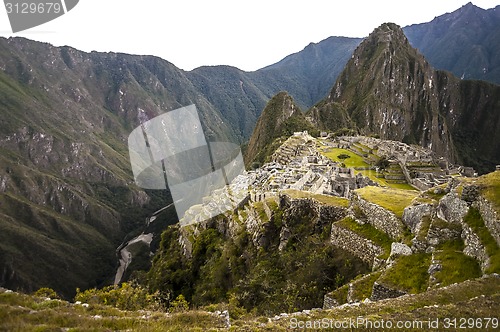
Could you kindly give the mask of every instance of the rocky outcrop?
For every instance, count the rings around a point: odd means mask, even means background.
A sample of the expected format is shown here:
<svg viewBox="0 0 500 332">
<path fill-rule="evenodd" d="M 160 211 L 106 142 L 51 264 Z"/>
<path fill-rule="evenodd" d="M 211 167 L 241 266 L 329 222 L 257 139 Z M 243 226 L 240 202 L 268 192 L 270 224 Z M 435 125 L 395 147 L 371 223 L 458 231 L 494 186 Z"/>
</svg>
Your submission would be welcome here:
<svg viewBox="0 0 500 332">
<path fill-rule="evenodd" d="M 387 263 L 389 264 L 393 262 L 397 258 L 401 256 L 408 256 L 412 254 L 412 251 L 410 247 L 405 244 L 397 242 L 393 242 L 391 245 L 391 250 L 388 260 L 387 258 Z"/>
<path fill-rule="evenodd" d="M 407 206 L 404 210 L 402 218 L 403 223 L 410 229 L 414 235 L 418 229 L 418 224 L 421 223 L 424 217 L 430 217 L 431 213 L 432 205 L 428 204 L 421 204 L 417 205 Z"/>
<path fill-rule="evenodd" d="M 464 217 L 468 211 L 468 206 L 466 202 L 460 199 L 457 193 L 452 191 L 439 200 L 439 204 L 437 210 L 437 215 L 440 219 L 445 220 L 451 223 L 461 223 Z"/>
</svg>

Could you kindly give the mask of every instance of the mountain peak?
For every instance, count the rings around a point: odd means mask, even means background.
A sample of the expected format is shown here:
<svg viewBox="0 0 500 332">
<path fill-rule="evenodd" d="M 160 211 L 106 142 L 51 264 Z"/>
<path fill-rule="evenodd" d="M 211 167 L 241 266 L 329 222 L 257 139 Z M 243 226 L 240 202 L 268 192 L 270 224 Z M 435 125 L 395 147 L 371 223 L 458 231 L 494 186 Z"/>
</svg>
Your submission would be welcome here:
<svg viewBox="0 0 500 332">
<path fill-rule="evenodd" d="M 494 129 L 487 129 L 487 123 L 498 123 L 492 102 L 499 91 L 498 87 L 481 83 L 462 81 L 448 73 L 434 70 L 422 55 L 410 45 L 401 28 L 391 23 L 385 23 L 376 29 L 359 45 L 336 82 L 326 102 L 320 103 L 316 113 L 322 115 L 323 128 L 332 127 L 335 131 L 339 127 L 331 125 L 339 122 L 337 114 L 344 114 L 353 121 L 357 130 L 364 135 L 377 135 L 385 139 L 397 140 L 430 148 L 437 154 L 455 162 L 473 165 L 482 172 L 492 167 L 491 163 L 474 161 L 470 158 L 468 150 L 472 139 L 485 142 L 491 137 L 498 135 Z M 485 128 L 481 135 L 468 129 L 470 120 Z M 483 144 L 477 144 L 473 151 L 484 149 Z M 494 153 L 485 150 L 484 155 L 491 154 L 491 160 L 495 160 Z M 463 92 L 475 90 L 474 97 Z M 467 102 L 474 99 L 474 103 Z"/>
<path fill-rule="evenodd" d="M 288 137 L 297 131 L 311 130 L 312 126 L 308 122 L 305 116 L 289 94 L 285 92 L 280 92 L 269 101 L 258 120 L 255 128 L 249 142 L 245 157 L 245 162 L 248 166 L 252 162 L 264 162 L 267 157 L 272 154 L 279 145 L 274 144 L 277 139 L 284 137 Z"/>
<path fill-rule="evenodd" d="M 396 43 L 408 44 L 407 39 L 401 27 L 394 23 L 383 23 L 370 34 L 365 40 L 369 43 L 374 43 L 378 44 L 383 43 L 387 44 Z"/>
</svg>

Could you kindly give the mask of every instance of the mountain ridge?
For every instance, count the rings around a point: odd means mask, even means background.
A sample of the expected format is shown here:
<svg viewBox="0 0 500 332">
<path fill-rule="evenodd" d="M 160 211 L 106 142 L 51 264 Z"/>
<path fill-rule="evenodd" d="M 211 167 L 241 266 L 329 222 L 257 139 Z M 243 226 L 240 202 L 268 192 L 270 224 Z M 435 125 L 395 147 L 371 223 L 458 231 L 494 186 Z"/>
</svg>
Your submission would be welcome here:
<svg viewBox="0 0 500 332">
<path fill-rule="evenodd" d="M 317 59 L 306 66 L 306 57 L 299 53 L 256 72 L 247 73 L 233 67 L 204 67 L 188 72 L 179 69 L 169 62 L 154 56 L 138 56 L 116 53 L 82 52 L 70 47 L 56 47 L 22 38 L 0 38 L 0 182 L 0 283 L 10 288 L 32 290 L 43 285 L 53 286 L 65 296 L 71 296 L 75 287 L 85 288 L 105 284 L 116 267 L 115 247 L 143 229 L 143 223 L 150 213 L 171 202 L 168 192 L 154 193 L 134 186 L 129 164 L 126 138 L 133 128 L 163 112 L 196 103 L 208 140 L 218 140 L 243 142 L 250 136 L 261 111 L 275 94 L 285 89 L 294 97 L 297 107 L 305 109 L 333 85 L 335 73 L 343 60 L 331 59 L 322 48 L 335 50 L 346 63 L 351 54 L 340 46 L 344 42 L 353 47 L 350 40 L 333 37 L 305 48 Z M 338 102 L 322 101 L 307 115 L 329 128 L 337 125 L 340 129 L 353 125 L 348 110 Z M 474 90 L 483 91 L 489 84 L 468 82 L 460 85 L 465 96 L 481 98 Z M 481 117 L 461 118 L 464 137 L 458 137 L 464 147 L 477 133 L 467 131 L 467 124 Z M 496 145 L 476 143 L 477 151 L 468 151 L 472 159 L 483 153 L 494 154 Z M 175 212 L 171 208 L 159 221 L 157 228 L 176 221 Z M 344 119 L 343 124 L 324 116 L 334 112 Z M 328 68 L 315 81 L 308 73 L 320 73 L 322 68 Z M 480 121 L 495 127 L 496 123 L 486 116 Z M 309 82 L 310 86 L 300 86 L 300 82 Z M 303 64 L 290 72 L 301 60 Z M 449 79 L 444 73 L 441 80 Z M 26 243 L 20 250 L 19 243 Z"/>
<path fill-rule="evenodd" d="M 381 137 L 431 147 L 438 154 L 446 157 L 451 161 L 477 167 L 482 172 L 491 171 L 500 161 L 498 144 L 494 143 L 499 135 L 500 117 L 497 111 L 500 100 L 500 87 L 486 82 L 461 80 L 446 72 L 434 70 L 421 54 L 411 47 L 401 28 L 394 24 L 383 24 L 360 44 L 332 89 L 323 107 L 329 104 L 341 104 L 354 122 L 358 131 L 363 134 L 375 134 Z M 320 129 L 328 129 L 320 124 Z"/>
</svg>

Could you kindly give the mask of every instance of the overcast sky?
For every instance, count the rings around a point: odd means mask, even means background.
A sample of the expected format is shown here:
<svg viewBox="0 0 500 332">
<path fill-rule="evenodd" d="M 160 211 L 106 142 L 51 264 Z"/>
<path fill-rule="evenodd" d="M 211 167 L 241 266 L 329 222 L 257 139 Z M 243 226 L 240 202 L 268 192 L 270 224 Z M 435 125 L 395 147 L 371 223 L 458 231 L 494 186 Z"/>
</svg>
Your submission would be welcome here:
<svg viewBox="0 0 500 332">
<path fill-rule="evenodd" d="M 366 37 L 374 28 L 385 22 L 393 22 L 403 26 L 431 21 L 434 17 L 453 11 L 466 4 L 469 0 L 424 0 L 414 1 L 390 0 L 329 1 L 261 0 L 246 1 L 230 0 L 178 0 L 174 1 L 148 0 L 80 0 L 77 6 L 65 15 L 52 21 L 24 32 L 12 34 L 5 8 L 0 7 L 0 37 L 20 36 L 61 46 L 67 45 L 89 52 L 93 50 L 155 55 L 165 59 L 186 70 L 205 65 L 231 65 L 247 71 L 255 70 L 278 61 L 287 55 L 301 50 L 311 42 L 318 42 L 330 36 Z M 500 4 L 500 0 L 474 0 L 474 4 L 485 9 L 492 8 Z"/>
</svg>

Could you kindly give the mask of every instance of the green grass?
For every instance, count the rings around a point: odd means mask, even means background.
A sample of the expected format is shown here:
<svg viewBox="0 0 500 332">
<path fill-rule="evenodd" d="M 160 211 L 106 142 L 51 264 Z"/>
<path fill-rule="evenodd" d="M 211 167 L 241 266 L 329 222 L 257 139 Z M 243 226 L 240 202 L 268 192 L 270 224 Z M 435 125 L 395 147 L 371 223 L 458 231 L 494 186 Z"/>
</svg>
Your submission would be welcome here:
<svg viewBox="0 0 500 332">
<path fill-rule="evenodd" d="M 486 226 L 479 212 L 475 207 L 471 207 L 468 212 L 464 218 L 464 222 L 469 225 L 478 236 L 481 242 L 485 247 L 487 255 L 490 257 L 490 265 L 486 272 L 487 273 L 500 273 L 500 249 L 498 245 Z"/>
<path fill-rule="evenodd" d="M 330 298 L 332 298 L 336 300 L 338 304 L 342 304 L 347 303 L 347 297 L 349 286 L 350 285 L 346 284 L 338 288 L 334 291 L 328 294 Z"/>
<path fill-rule="evenodd" d="M 361 317 L 371 320 L 391 321 L 395 327 L 396 321 L 411 321 L 420 320 L 424 321 L 454 317 L 469 317 L 474 318 L 497 317 L 500 310 L 500 279 L 491 277 L 486 279 L 481 278 L 467 281 L 444 288 L 437 288 L 420 294 L 356 306 L 317 311 L 312 311 L 308 314 L 285 317 L 279 320 L 269 320 L 266 316 L 247 315 L 239 319 L 231 319 L 231 331 L 289 331 L 292 321 L 320 321 L 324 319 L 340 321 Z M 225 330 L 221 321 L 205 311 L 191 311 L 175 314 L 167 314 L 163 312 L 123 311 L 107 306 L 92 305 L 87 308 L 62 301 L 47 301 L 27 295 L 14 293 L 1 293 L 0 298 L 0 331 L 59 331 L 66 327 L 71 331 L 183 331 L 220 331 Z M 347 285 L 334 292 L 340 291 L 339 299 L 347 298 Z M 225 310 L 228 305 L 222 305 L 215 310 Z M 360 326 L 359 331 L 370 331 L 366 327 Z M 95 315 L 103 317 L 96 320 Z"/>
<path fill-rule="evenodd" d="M 412 203 L 413 199 L 418 196 L 418 192 L 414 190 L 408 190 L 392 188 L 388 188 L 374 187 L 370 186 L 355 190 L 362 198 L 370 202 L 377 204 L 386 209 L 394 213 L 397 217 L 401 218 L 403 214 L 404 208 L 408 206 Z"/>
<path fill-rule="evenodd" d="M 426 290 L 428 286 L 429 274 L 427 273 L 431 260 L 431 254 L 425 253 L 418 253 L 407 256 L 400 256 L 389 269 L 385 271 L 379 280 L 382 284 L 402 290 L 413 294 L 422 292 Z"/>
<path fill-rule="evenodd" d="M 497 212 L 500 213 L 500 171 L 494 171 L 496 172 L 489 173 L 478 178 L 476 183 L 481 187 L 480 191 L 488 201 L 492 203 Z"/>
<path fill-rule="evenodd" d="M 344 163 L 346 167 L 351 168 L 362 167 L 366 167 L 371 166 L 365 162 L 364 158 L 357 154 L 351 151 L 346 149 L 334 148 L 328 148 L 323 150 L 323 155 L 327 157 L 332 161 L 340 163 Z M 387 187 L 398 189 L 409 190 L 416 190 L 414 187 L 407 183 L 392 183 L 387 181 L 383 178 L 377 177 L 378 173 L 373 170 L 355 170 L 355 174 L 360 173 L 375 182 L 382 186 Z M 346 154 L 350 157 L 346 159 L 339 159 L 338 156 L 342 154 Z M 378 158 L 375 154 L 374 156 Z"/>
<path fill-rule="evenodd" d="M 348 217 L 343 219 L 336 223 L 337 225 L 350 230 L 361 236 L 366 239 L 370 240 L 383 249 L 384 253 L 381 258 L 385 259 L 389 256 L 391 248 L 392 240 L 389 236 L 368 223 L 363 225 L 359 224 L 351 218 Z"/>
<path fill-rule="evenodd" d="M 455 283 L 479 277 L 482 275 L 481 269 L 477 260 L 459 251 L 445 250 L 444 251 L 436 252 L 434 256 L 435 259 L 439 260 L 442 266 L 442 270 L 435 273 L 434 276 L 437 279 L 441 286 L 446 286 Z"/>
<path fill-rule="evenodd" d="M 418 234 L 417 235 L 417 239 L 421 241 L 425 240 L 426 236 L 427 237 L 431 224 L 431 218 L 428 216 L 424 216 L 422 219 L 422 223 Z"/>
<path fill-rule="evenodd" d="M 62 329 L 67 329 L 71 331 L 122 331 L 126 330 L 141 331 L 197 331 L 222 328 L 224 323 L 218 318 L 206 312 L 198 311 L 192 311 L 175 314 L 169 314 L 157 311 L 125 311 L 103 305 L 90 305 L 86 308 L 81 305 L 75 305 L 66 301 L 54 300 L 46 300 L 33 296 L 17 293 L 0 293 L 0 330 L 5 331 L 58 331 Z"/>
<path fill-rule="evenodd" d="M 353 286 L 353 292 L 352 297 L 356 300 L 362 301 L 367 298 L 370 298 L 372 291 L 374 282 L 381 276 L 381 272 L 376 272 L 369 275 L 359 279 L 352 282 Z"/>
<path fill-rule="evenodd" d="M 265 211 L 263 202 L 255 202 L 254 205 L 255 210 L 256 210 L 260 220 L 263 222 L 268 221 L 268 219 L 267 215 Z"/>
<path fill-rule="evenodd" d="M 293 189 L 287 189 L 282 192 L 286 194 L 293 198 L 308 198 L 313 199 L 323 204 L 328 205 L 344 207 L 349 207 L 349 199 L 333 196 L 320 194 L 316 194 L 309 192 L 305 191 L 301 191 Z"/>
<path fill-rule="evenodd" d="M 360 173 L 364 176 L 368 177 L 369 178 L 373 181 L 377 183 L 381 186 L 386 187 L 397 189 L 407 190 L 411 190 L 416 191 L 417 189 L 407 183 L 396 183 L 388 182 L 385 178 L 379 177 L 376 175 L 380 174 L 373 170 L 356 170 L 355 173 Z"/>
<path fill-rule="evenodd" d="M 346 149 L 335 148 L 331 148 L 326 150 L 323 154 L 330 159 L 335 162 L 344 163 L 346 167 L 368 167 L 369 165 L 364 161 L 363 157 L 362 157 L 351 151 Z M 346 154 L 350 157 L 342 160 L 337 157 L 342 154 Z"/>
</svg>

